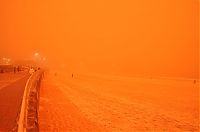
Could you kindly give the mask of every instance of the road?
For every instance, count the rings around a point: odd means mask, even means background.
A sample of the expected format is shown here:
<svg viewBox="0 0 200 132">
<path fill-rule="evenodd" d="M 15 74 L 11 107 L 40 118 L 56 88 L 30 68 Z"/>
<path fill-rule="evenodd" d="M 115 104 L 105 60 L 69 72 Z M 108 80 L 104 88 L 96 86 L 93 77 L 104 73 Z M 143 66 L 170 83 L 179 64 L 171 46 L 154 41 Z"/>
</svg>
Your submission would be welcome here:
<svg viewBox="0 0 200 132">
<path fill-rule="evenodd" d="M 0 79 L 2 83 L 0 89 L 0 131 L 9 131 L 16 130 L 17 121 L 18 115 L 20 111 L 20 107 L 23 95 L 24 90 L 27 80 L 29 77 L 29 75 L 28 74 L 24 72 L 25 73 L 19 73 L 15 75 L 10 73 L 11 74 L 2 74 Z M 7 78 L 7 83 L 3 83 L 3 79 L 5 82 L 5 78 Z M 9 81 L 8 79 L 9 77 Z"/>
<path fill-rule="evenodd" d="M 111 77 L 107 78 L 102 76 L 97 77 L 93 76 L 75 75 L 73 78 L 69 75 L 61 75 L 61 73 L 56 73 L 58 74 L 46 75 L 46 76 L 42 83 L 41 90 L 41 94 L 39 112 L 39 125 L 41 131 L 115 131 L 123 131 L 127 132 L 138 131 L 154 131 L 158 132 L 165 131 L 171 131 L 176 132 L 189 131 L 193 132 L 198 131 L 199 118 L 198 105 L 198 88 L 199 84 L 193 84 L 193 80 L 171 79 L 126 78 L 120 77 L 119 78 Z"/>
</svg>

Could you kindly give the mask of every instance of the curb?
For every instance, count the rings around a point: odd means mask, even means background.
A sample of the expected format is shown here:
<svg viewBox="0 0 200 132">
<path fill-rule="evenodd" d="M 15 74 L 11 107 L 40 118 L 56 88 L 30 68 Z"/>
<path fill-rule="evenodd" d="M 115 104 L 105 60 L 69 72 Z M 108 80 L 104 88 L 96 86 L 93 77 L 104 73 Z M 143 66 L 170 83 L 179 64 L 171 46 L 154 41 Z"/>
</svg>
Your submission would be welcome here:
<svg viewBox="0 0 200 132">
<path fill-rule="evenodd" d="M 34 132 L 39 131 L 38 122 L 38 114 L 39 96 L 39 89 L 41 80 L 43 76 L 43 71 L 37 71 L 29 77 L 26 84 L 22 101 L 21 108 L 19 116 L 18 125 L 17 131 L 19 132 L 34 131 Z"/>
</svg>

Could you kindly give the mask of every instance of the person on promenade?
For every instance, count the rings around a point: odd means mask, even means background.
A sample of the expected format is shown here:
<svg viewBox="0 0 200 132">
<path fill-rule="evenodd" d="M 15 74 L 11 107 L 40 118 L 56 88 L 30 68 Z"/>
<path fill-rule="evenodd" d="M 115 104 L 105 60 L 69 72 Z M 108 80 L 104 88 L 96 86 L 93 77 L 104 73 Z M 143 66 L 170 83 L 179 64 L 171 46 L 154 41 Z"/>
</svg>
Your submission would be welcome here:
<svg viewBox="0 0 200 132">
<path fill-rule="evenodd" d="M 16 73 L 16 67 L 14 67 L 14 73 Z"/>
</svg>

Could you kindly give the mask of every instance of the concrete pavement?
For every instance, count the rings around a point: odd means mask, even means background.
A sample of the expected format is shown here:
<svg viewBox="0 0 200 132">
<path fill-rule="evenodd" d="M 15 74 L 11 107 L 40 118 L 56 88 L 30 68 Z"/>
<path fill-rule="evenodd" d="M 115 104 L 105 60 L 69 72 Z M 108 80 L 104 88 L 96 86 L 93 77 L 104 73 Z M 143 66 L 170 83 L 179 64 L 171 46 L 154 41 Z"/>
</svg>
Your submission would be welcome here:
<svg viewBox="0 0 200 132">
<path fill-rule="evenodd" d="M 23 94 L 25 87 L 27 81 L 29 77 L 29 75 L 27 74 L 20 79 L 0 89 L 0 131 L 9 131 L 16 130 L 17 124 L 18 115 L 20 111 L 20 108 L 22 100 Z"/>
</svg>

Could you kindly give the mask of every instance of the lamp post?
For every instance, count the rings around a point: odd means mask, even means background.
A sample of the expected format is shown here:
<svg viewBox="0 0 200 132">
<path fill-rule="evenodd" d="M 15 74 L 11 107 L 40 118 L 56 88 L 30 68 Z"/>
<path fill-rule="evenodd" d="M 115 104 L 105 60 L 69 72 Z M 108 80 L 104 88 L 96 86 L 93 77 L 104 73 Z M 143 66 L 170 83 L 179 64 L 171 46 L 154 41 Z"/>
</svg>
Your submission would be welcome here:
<svg viewBox="0 0 200 132">
<path fill-rule="evenodd" d="M 41 60 L 40 55 L 37 51 L 35 54 L 34 52 L 34 59 L 37 63 L 38 62 Z"/>
</svg>

